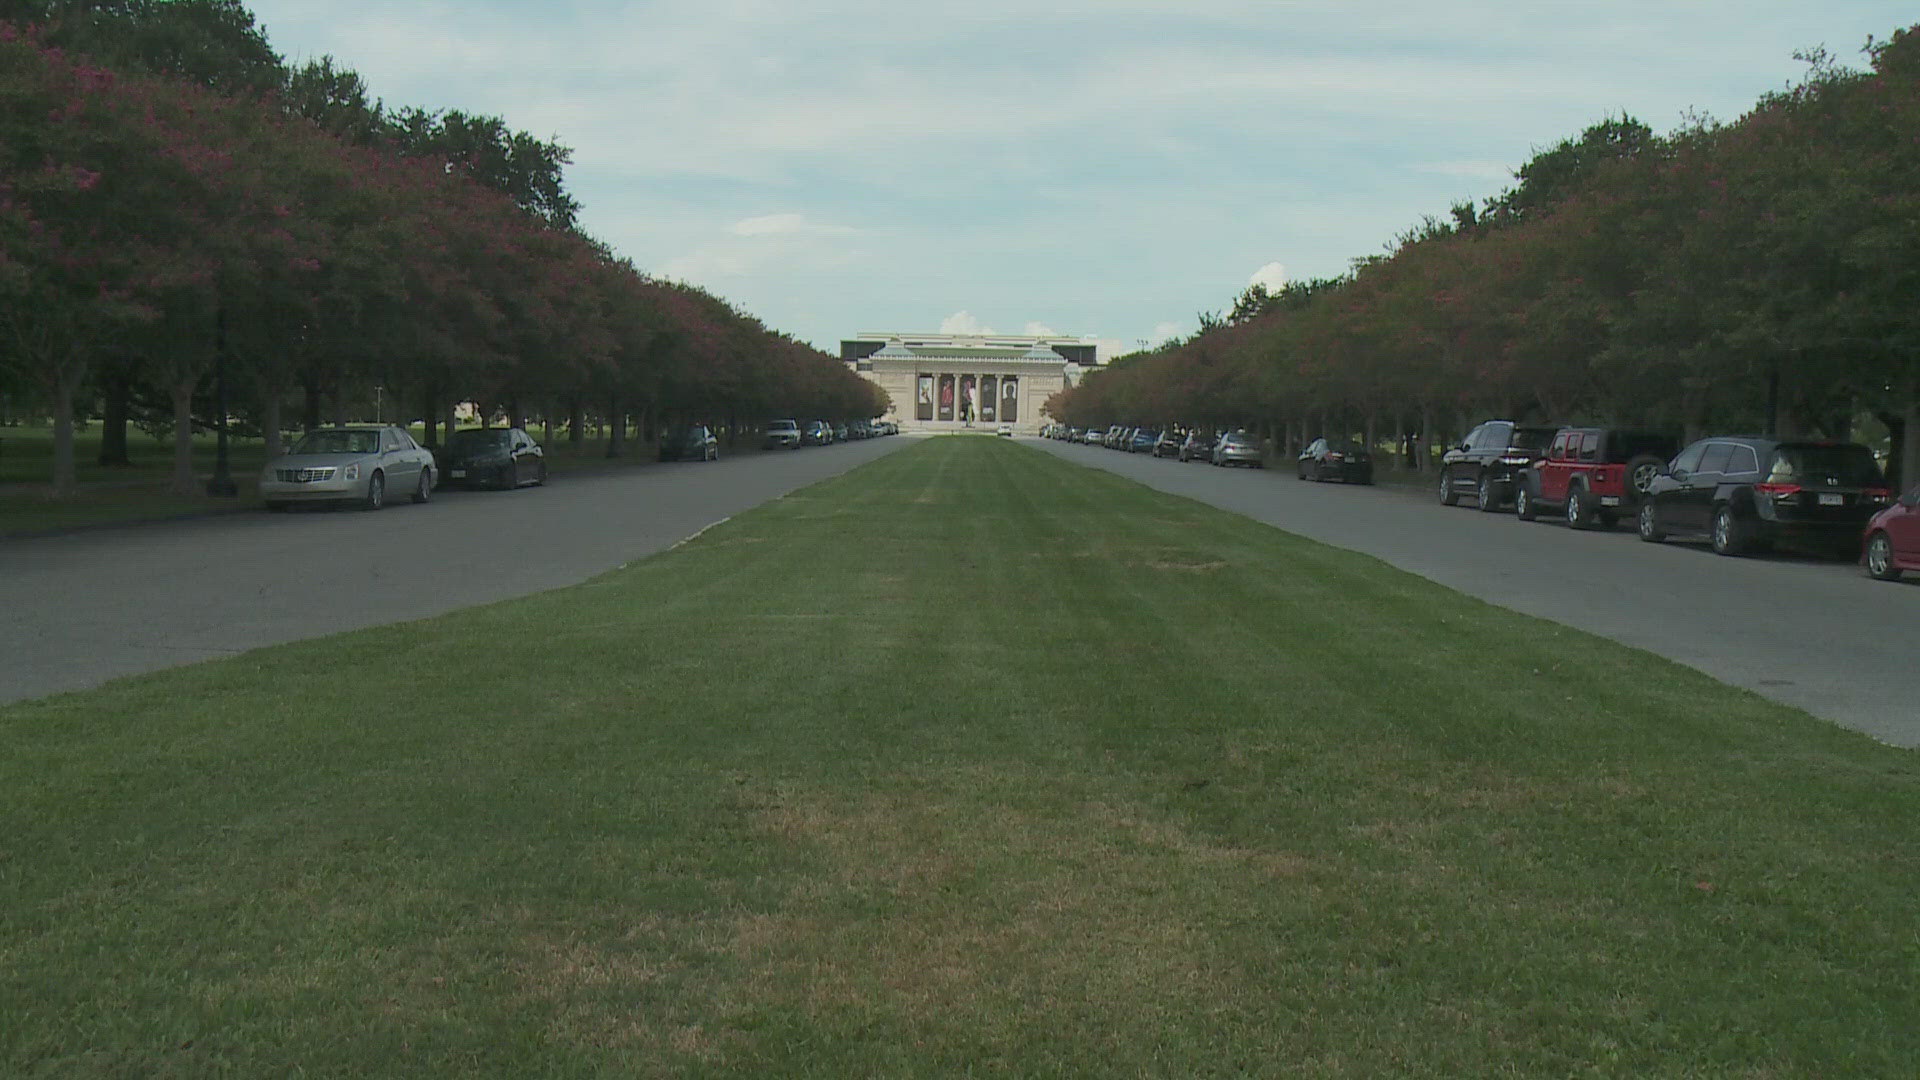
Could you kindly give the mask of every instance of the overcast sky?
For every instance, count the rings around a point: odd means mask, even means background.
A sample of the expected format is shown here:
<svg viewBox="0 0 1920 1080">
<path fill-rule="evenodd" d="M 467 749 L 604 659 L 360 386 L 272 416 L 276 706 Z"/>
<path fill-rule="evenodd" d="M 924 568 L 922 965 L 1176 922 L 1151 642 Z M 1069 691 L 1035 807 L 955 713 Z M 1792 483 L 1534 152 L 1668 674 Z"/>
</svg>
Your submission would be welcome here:
<svg viewBox="0 0 1920 1080">
<path fill-rule="evenodd" d="M 501 115 L 509 126 L 574 148 L 568 180 L 585 228 L 651 274 L 695 282 L 823 350 L 859 330 L 986 330 L 1099 336 L 1118 352 L 1194 329 L 1196 311 L 1224 309 L 1249 282 L 1332 276 L 1453 202 L 1496 195 L 1534 151 L 1624 112 L 1665 133 L 1695 112 L 1730 121 L 1805 70 L 1792 53 L 1817 45 L 1854 64 L 1864 43 L 1920 18 L 1912 2 L 1776 0 L 1591 0 L 1579 3 L 1286 0 L 962 0 L 955 4 L 900 0 L 524 0 L 253 0 L 251 7 L 276 49 L 295 63 L 325 55 L 361 73 L 385 103 Z"/>
</svg>

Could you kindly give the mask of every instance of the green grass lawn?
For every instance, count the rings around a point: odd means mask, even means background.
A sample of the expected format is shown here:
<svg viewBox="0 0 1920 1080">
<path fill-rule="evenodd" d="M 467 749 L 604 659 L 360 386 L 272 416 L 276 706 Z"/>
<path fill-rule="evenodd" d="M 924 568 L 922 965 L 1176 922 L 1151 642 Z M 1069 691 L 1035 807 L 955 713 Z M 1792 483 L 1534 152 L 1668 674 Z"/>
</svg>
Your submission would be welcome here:
<svg viewBox="0 0 1920 1080">
<path fill-rule="evenodd" d="M 338 635 L 0 710 L 0 1074 L 15 1076 L 1340 1076 L 1913 1076 L 1920 1065 L 1920 771 L 1915 758 L 1635 651 L 1481 604 L 1390 568 L 998 439 L 932 439 L 719 525 L 689 543 L 578 587 L 402 626 Z"/>
</svg>

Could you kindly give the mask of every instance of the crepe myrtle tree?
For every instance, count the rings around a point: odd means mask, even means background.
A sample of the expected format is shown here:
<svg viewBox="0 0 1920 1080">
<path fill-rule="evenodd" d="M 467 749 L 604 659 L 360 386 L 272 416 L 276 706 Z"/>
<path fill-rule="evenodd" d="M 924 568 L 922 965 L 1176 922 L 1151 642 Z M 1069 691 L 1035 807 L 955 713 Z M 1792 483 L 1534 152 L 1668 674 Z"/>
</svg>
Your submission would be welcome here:
<svg viewBox="0 0 1920 1080">
<path fill-rule="evenodd" d="M 193 207 L 205 199 L 209 177 L 196 172 L 165 116 L 172 106 L 171 84 L 144 77 L 120 76 L 64 54 L 0 22 L 0 253 L 0 331 L 7 343 L 0 358 L 45 393 L 54 411 L 53 491 L 61 497 L 74 491 L 73 420 L 76 398 L 93 363 L 108 350 L 121 346 L 131 328 L 157 320 L 163 299 L 206 273 L 206 263 L 184 244 L 194 225 Z"/>
</svg>

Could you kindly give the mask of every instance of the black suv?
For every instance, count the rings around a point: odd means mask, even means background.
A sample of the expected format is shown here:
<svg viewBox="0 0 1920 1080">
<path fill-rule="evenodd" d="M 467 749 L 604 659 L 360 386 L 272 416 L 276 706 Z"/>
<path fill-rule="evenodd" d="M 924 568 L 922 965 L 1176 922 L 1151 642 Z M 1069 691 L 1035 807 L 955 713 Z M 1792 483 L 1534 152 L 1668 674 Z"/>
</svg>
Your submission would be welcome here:
<svg viewBox="0 0 1920 1080">
<path fill-rule="evenodd" d="M 1555 427 L 1521 425 L 1505 420 L 1491 420 L 1476 426 L 1463 442 L 1444 453 L 1440 469 L 1438 492 L 1442 505 L 1454 506 L 1463 493 L 1476 497 L 1480 510 L 1490 512 L 1497 510 L 1511 498 L 1517 474 L 1541 458 L 1559 429 Z"/>
<path fill-rule="evenodd" d="M 1644 541 L 1657 542 L 1670 537 L 1706 538 L 1718 554 L 1731 555 L 1768 548 L 1777 540 L 1799 541 L 1854 553 L 1867 520 L 1892 501 L 1892 494 L 1870 449 L 1858 444 L 1724 436 L 1702 439 L 1689 445 L 1653 480 L 1638 513 L 1638 533 Z"/>
</svg>

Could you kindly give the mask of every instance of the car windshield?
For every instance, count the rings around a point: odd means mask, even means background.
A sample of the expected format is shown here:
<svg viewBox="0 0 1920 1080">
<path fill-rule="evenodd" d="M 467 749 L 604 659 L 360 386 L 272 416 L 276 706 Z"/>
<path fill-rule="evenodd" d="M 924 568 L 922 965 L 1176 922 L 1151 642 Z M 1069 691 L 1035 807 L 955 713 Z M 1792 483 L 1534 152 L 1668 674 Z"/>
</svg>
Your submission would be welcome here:
<svg viewBox="0 0 1920 1080">
<path fill-rule="evenodd" d="M 1834 483 L 1840 485 L 1863 485 L 1883 483 L 1883 477 L 1871 452 L 1863 445 L 1842 445 L 1818 446 L 1782 446 L 1776 450 L 1768 479 L 1772 482 Z"/>
<path fill-rule="evenodd" d="M 509 445 L 510 433 L 508 429 L 468 429 L 454 432 L 447 440 L 447 446 L 450 451 L 463 452 L 494 448 L 501 448 Z"/>
<path fill-rule="evenodd" d="M 768 431 L 790 431 L 797 430 L 797 425 L 796 421 L 786 420 L 771 422 L 768 426 Z"/>
<path fill-rule="evenodd" d="M 323 430 L 307 433 L 292 449 L 292 454 L 372 454 L 378 449 L 379 441 L 378 432 L 365 430 Z"/>
<path fill-rule="evenodd" d="M 1252 443 L 1252 437 L 1248 435 L 1238 434 L 1232 434 L 1225 437 L 1224 443 L 1229 446 L 1242 447 L 1250 446 Z"/>
</svg>

